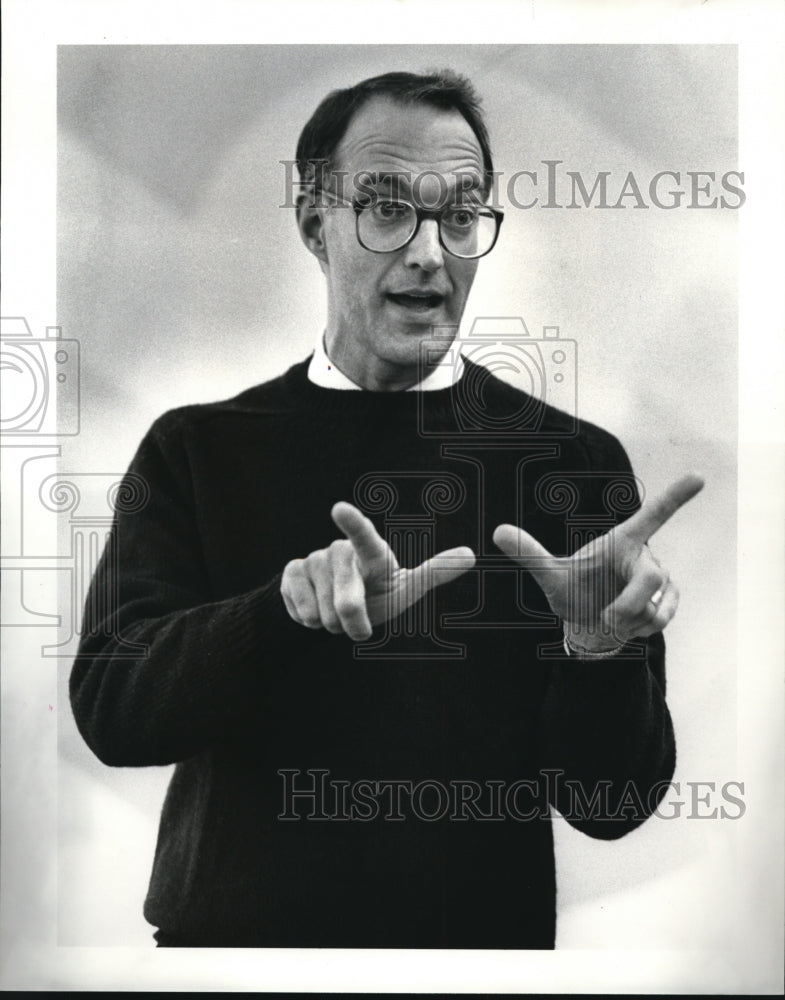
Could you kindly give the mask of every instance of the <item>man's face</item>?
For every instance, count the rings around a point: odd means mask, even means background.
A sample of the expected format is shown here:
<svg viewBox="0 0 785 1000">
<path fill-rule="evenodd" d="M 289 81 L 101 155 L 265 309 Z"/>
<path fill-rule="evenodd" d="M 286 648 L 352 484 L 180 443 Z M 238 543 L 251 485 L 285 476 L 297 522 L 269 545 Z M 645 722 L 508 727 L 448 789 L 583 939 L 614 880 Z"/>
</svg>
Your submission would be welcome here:
<svg viewBox="0 0 785 1000">
<path fill-rule="evenodd" d="M 328 285 L 327 351 L 332 361 L 355 382 L 371 390 L 403 389 L 419 380 L 420 342 L 433 337 L 433 326 L 458 328 L 479 262 L 454 257 L 440 246 L 436 220 L 423 220 L 414 240 L 399 250 L 382 254 L 363 249 L 356 237 L 355 212 L 343 203 L 318 210 L 320 223 L 310 231 L 319 238 L 318 244 L 305 240 L 321 261 Z M 453 203 L 469 174 L 481 181 L 483 170 L 482 151 L 472 129 L 459 112 L 422 105 L 406 105 L 376 97 L 363 106 L 353 118 L 334 156 L 333 169 L 346 172 L 346 178 L 337 189 L 349 202 L 357 194 L 368 193 L 367 176 L 394 175 L 412 178 L 413 189 L 401 179 L 396 196 L 429 209 Z M 387 196 L 396 191 L 382 181 L 371 186 Z M 451 341 L 444 339 L 445 351 Z"/>
</svg>

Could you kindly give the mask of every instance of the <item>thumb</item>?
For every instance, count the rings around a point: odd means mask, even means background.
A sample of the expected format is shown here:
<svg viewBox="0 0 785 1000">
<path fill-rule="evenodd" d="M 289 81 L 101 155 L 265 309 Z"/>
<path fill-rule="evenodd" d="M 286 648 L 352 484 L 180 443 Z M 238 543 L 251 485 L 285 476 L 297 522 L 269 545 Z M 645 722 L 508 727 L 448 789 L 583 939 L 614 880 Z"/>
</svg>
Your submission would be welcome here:
<svg viewBox="0 0 785 1000">
<path fill-rule="evenodd" d="M 411 602 L 418 600 L 426 593 L 435 587 L 447 583 L 463 574 L 475 565 L 476 558 L 471 548 L 464 546 L 443 551 L 425 561 L 417 567 L 410 571 L 407 589 L 407 595 Z"/>
<path fill-rule="evenodd" d="M 557 568 L 558 560 L 533 537 L 522 529 L 510 524 L 504 524 L 497 527 L 492 538 L 499 549 L 530 572 L 547 597 L 554 591 L 561 577 L 560 572 Z"/>
</svg>

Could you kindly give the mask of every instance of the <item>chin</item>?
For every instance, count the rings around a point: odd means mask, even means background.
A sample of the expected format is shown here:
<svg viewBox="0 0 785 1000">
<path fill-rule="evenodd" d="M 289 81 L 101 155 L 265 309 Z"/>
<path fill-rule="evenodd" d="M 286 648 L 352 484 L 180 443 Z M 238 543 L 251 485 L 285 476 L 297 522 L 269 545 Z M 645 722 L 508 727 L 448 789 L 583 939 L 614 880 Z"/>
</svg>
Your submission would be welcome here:
<svg viewBox="0 0 785 1000">
<path fill-rule="evenodd" d="M 447 329 L 454 331 L 454 335 L 458 334 L 459 323 L 445 317 L 438 316 L 420 320 L 414 319 L 405 323 L 395 325 L 393 336 L 401 340 L 410 340 L 414 338 L 420 340 L 435 339 L 438 335 L 438 339 L 448 339 L 445 335 Z"/>
<path fill-rule="evenodd" d="M 444 351 L 439 351 L 438 357 L 434 357 L 433 352 L 428 350 L 429 365 L 427 371 L 420 368 L 424 360 L 421 348 L 422 343 L 433 338 L 433 331 L 431 326 L 418 330 L 409 329 L 404 332 L 399 332 L 388 339 L 380 356 L 388 365 L 410 376 L 416 375 L 416 382 L 428 375 L 433 370 L 431 366 L 440 362 L 452 342 L 444 342 Z"/>
<path fill-rule="evenodd" d="M 385 337 L 381 349 L 391 360 L 398 359 L 403 362 L 413 359 L 417 360 L 420 356 L 420 344 L 434 338 L 434 326 L 429 324 L 408 325 L 391 330 Z"/>
</svg>

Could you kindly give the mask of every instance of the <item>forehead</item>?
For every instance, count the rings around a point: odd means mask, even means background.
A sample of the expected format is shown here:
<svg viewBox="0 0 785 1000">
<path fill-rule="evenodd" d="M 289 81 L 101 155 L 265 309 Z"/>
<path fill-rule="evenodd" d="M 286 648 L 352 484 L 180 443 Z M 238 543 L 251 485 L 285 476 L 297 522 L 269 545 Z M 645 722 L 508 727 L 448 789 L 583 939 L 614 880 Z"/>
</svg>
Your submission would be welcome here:
<svg viewBox="0 0 785 1000">
<path fill-rule="evenodd" d="M 355 114 L 336 150 L 334 161 L 336 169 L 348 172 L 347 184 L 351 185 L 355 175 L 366 173 L 408 173 L 413 177 L 430 171 L 444 175 L 449 180 L 452 174 L 476 174 L 479 180 L 483 175 L 483 156 L 479 143 L 470 125 L 457 110 L 440 108 L 421 104 L 405 104 L 388 99 L 372 98 Z"/>
</svg>

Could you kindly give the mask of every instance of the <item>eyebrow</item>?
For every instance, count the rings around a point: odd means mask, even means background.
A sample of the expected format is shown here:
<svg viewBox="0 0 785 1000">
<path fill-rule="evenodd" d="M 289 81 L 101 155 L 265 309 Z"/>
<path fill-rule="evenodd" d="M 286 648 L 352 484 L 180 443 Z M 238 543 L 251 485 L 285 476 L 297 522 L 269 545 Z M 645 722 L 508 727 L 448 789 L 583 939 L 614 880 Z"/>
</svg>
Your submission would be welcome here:
<svg viewBox="0 0 785 1000">
<path fill-rule="evenodd" d="M 412 194 L 412 171 L 361 171 L 357 176 L 362 183 L 362 188 L 373 187 L 385 187 L 393 189 L 393 193 L 397 196 L 407 193 Z M 476 192 L 482 193 L 484 186 L 484 177 L 475 170 L 458 170 L 442 175 L 446 182 L 448 198 L 458 194 L 472 194 Z M 453 179 L 451 184 L 449 178 Z"/>
</svg>

